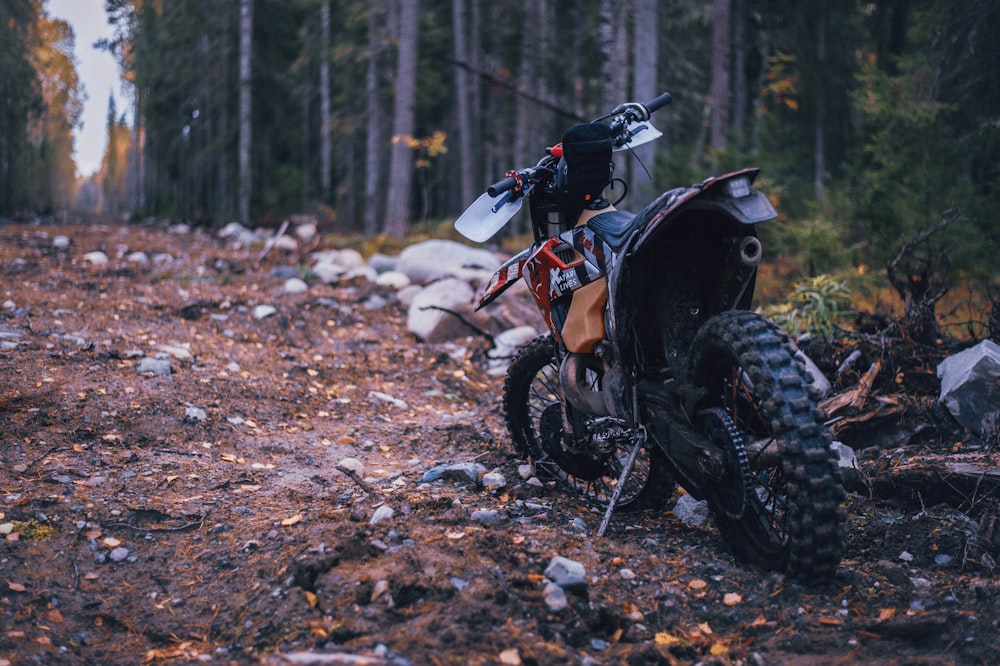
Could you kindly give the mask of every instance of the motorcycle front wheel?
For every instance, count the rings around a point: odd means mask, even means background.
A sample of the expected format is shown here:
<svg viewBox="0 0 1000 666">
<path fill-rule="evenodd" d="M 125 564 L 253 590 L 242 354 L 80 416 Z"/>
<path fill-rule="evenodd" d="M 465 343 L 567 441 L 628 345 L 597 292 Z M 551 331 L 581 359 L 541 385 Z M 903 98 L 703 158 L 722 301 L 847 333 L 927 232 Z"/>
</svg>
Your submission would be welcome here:
<svg viewBox="0 0 1000 666">
<path fill-rule="evenodd" d="M 554 480 L 600 502 L 610 500 L 634 440 L 630 438 L 620 443 L 610 453 L 585 452 L 574 447 L 572 434 L 565 432 L 558 363 L 553 338 L 547 335 L 538 337 L 522 348 L 509 366 L 504 384 L 503 401 L 506 423 L 517 452 L 534 464 L 536 474 L 544 480 Z M 655 464 L 648 448 L 644 447 L 639 453 L 632 471 L 619 496 L 617 508 L 640 508 L 665 500 L 673 490 L 673 482 Z"/>
<path fill-rule="evenodd" d="M 843 495 L 841 477 L 817 401 L 809 387 L 810 379 L 782 330 L 754 312 L 732 311 L 720 314 L 704 324 L 693 342 L 689 368 L 693 385 L 707 390 L 694 417 L 705 435 L 726 449 L 729 471 L 725 488 L 706 488 L 717 527 L 740 558 L 761 567 L 780 571 L 808 583 L 829 580 L 839 563 L 845 541 L 845 513 L 840 505 Z"/>
</svg>

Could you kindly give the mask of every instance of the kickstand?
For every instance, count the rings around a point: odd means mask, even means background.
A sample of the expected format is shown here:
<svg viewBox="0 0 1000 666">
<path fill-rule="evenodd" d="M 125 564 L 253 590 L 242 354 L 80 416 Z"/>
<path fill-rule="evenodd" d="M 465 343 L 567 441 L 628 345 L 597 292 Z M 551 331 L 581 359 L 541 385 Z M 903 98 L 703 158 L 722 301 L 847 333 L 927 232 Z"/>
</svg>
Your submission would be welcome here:
<svg viewBox="0 0 1000 666">
<path fill-rule="evenodd" d="M 632 448 L 625 462 L 617 484 L 608 503 L 605 513 L 597 533 L 597 537 L 603 537 L 607 529 L 613 512 L 616 507 L 623 489 L 630 476 L 639 452 L 644 444 L 646 434 L 644 428 L 640 428 Z"/>
</svg>

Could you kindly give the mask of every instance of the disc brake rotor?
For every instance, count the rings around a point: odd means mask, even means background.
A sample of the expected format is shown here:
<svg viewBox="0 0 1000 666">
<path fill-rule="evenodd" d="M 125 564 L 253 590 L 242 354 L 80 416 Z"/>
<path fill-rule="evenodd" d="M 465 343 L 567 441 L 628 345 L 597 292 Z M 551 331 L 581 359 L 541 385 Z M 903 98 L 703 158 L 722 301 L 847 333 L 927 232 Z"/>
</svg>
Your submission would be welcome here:
<svg viewBox="0 0 1000 666">
<path fill-rule="evenodd" d="M 741 435 L 734 421 L 723 409 L 715 407 L 704 411 L 702 429 L 705 436 L 724 450 L 724 468 L 719 478 L 706 489 L 710 494 L 714 507 L 733 520 L 740 520 L 753 496 L 753 478 L 746 449 Z"/>
</svg>

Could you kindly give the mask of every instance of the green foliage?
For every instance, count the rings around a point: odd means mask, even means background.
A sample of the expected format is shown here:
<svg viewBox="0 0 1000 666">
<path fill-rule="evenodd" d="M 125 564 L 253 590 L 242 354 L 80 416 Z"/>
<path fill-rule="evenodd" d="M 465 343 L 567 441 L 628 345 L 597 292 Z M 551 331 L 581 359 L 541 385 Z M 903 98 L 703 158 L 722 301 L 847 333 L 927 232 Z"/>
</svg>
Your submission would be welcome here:
<svg viewBox="0 0 1000 666">
<path fill-rule="evenodd" d="M 851 292 L 844 282 L 836 280 L 828 275 L 820 275 L 797 282 L 787 302 L 765 308 L 763 314 L 786 330 L 791 335 L 800 335 L 806 332 L 822 336 L 825 340 L 831 338 L 839 328 L 839 320 L 844 316 L 851 313 Z"/>
</svg>

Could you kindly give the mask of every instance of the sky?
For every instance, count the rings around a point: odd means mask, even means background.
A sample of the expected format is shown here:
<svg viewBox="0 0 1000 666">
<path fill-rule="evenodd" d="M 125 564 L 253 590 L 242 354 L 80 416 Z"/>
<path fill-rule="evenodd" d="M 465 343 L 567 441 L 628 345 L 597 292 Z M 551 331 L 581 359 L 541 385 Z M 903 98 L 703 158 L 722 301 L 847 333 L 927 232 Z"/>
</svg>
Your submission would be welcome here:
<svg viewBox="0 0 1000 666">
<path fill-rule="evenodd" d="M 108 100 L 110 95 L 114 93 L 118 114 L 129 107 L 128 101 L 122 92 L 117 64 L 108 52 L 96 49 L 92 45 L 101 37 L 113 37 L 113 28 L 108 24 L 104 8 L 104 0 L 48 0 L 45 4 L 50 17 L 66 20 L 73 28 L 75 35 L 75 57 L 78 76 L 85 93 L 84 110 L 82 117 L 83 126 L 75 129 L 75 158 L 78 174 L 85 177 L 99 170 L 106 147 Z"/>
</svg>

